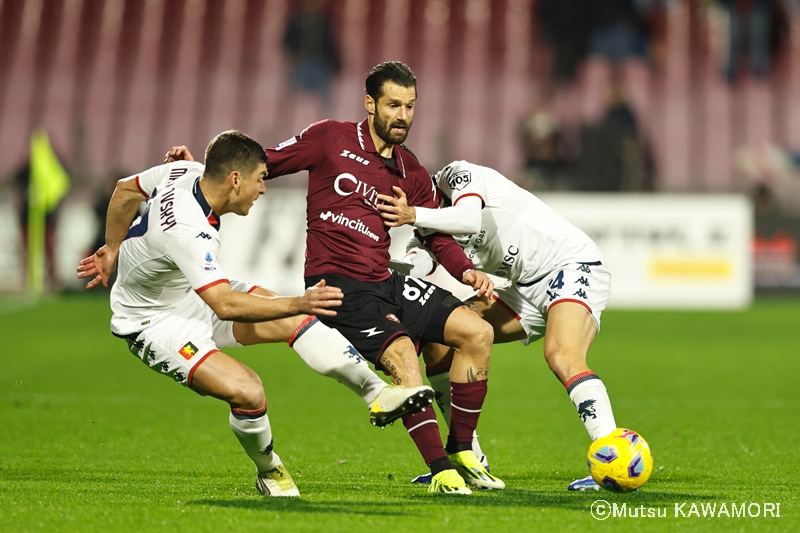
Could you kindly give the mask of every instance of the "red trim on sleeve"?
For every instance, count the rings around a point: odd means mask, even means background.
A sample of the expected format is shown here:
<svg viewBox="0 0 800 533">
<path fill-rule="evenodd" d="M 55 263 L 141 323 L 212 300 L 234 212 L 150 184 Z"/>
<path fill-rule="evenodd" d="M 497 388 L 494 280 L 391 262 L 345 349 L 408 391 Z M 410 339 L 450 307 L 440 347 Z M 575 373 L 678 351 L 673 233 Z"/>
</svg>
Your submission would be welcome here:
<svg viewBox="0 0 800 533">
<path fill-rule="evenodd" d="M 500 299 L 497 295 L 498 294 L 494 294 L 493 293 L 492 298 L 496 301 L 504 308 L 518 321 L 522 320 L 521 319 L 520 315 L 515 312 L 511 307 Z"/>
<path fill-rule="evenodd" d="M 249 294 L 260 288 L 260 286 L 256 285 L 255 285 L 247 291 L 245 291 Z"/>
<path fill-rule="evenodd" d="M 561 303 L 566 302 L 576 303 L 581 305 L 586 308 L 586 310 L 592 315 L 592 310 L 587 303 L 581 300 L 565 298 L 566 299 L 561 299 L 554 302 L 548 306 L 548 313 L 554 305 Z"/>
<path fill-rule="evenodd" d="M 138 175 L 137 175 L 134 180 L 136 185 L 139 190 L 145 197 L 145 198 L 149 198 L 150 197 L 142 188 L 139 181 L 140 176 Z"/>
<path fill-rule="evenodd" d="M 458 202 L 462 199 L 470 196 L 474 196 L 480 198 L 481 200 L 482 205 L 482 209 L 485 208 L 485 201 L 480 194 L 476 193 L 468 193 L 461 195 L 458 199 L 457 198 L 453 204 L 453 206 L 457 205 Z"/>
<path fill-rule="evenodd" d="M 230 283 L 228 279 L 223 278 L 210 283 L 199 288 L 194 291 L 198 294 L 204 291 L 213 286 L 223 283 Z"/>
<path fill-rule="evenodd" d="M 191 389 L 193 379 L 193 375 L 196 369 L 211 355 L 217 352 L 221 351 L 217 349 L 213 349 L 201 357 L 201 358 L 192 368 L 189 373 L 187 380 L 187 386 Z"/>
</svg>

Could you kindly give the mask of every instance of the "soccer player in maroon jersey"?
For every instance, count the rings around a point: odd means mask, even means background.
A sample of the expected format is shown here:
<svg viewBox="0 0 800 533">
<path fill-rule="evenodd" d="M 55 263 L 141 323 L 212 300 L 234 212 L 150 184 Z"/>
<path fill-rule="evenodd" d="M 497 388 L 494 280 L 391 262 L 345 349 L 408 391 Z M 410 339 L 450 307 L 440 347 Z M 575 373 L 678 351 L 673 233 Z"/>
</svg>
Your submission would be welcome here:
<svg viewBox="0 0 800 533">
<path fill-rule="evenodd" d="M 357 123 L 326 120 L 313 124 L 298 135 L 267 150 L 269 179 L 305 170 L 309 171 L 305 281 L 310 287 L 323 278 L 346 294 L 336 317 L 319 317 L 325 324 L 340 331 L 365 357 L 391 375 L 394 384 L 415 387 L 423 384 L 418 358 L 419 350 L 430 341 L 443 344 L 456 350 L 450 375 L 452 387 L 451 427 L 445 448 L 442 443 L 433 408 L 402 419 L 433 474 L 430 492 L 470 493 L 464 482 L 477 487 L 504 488 L 504 483 L 487 472 L 471 451 L 472 439 L 487 390 L 487 378 L 493 333 L 492 328 L 451 294 L 435 285 L 389 270 L 390 237 L 377 208 L 379 194 L 391 195 L 393 185 L 404 189 L 410 204 L 435 208 L 440 202 L 426 169 L 402 146 L 412 125 L 416 98 L 416 77 L 403 62 L 385 62 L 374 67 L 366 79 L 365 107 L 369 117 Z M 449 235 L 433 234 L 425 240 L 441 264 L 457 279 L 490 297 L 494 285 L 483 272 L 476 272 L 458 244 Z"/>
</svg>

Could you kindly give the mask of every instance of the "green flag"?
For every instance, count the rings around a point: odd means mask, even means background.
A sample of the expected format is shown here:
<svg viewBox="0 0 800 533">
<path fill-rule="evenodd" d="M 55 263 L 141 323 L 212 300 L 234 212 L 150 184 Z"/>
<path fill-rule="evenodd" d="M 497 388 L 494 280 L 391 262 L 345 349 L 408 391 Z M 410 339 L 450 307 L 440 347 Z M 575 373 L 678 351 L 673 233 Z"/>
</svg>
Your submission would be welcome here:
<svg viewBox="0 0 800 533">
<path fill-rule="evenodd" d="M 33 132 L 31 139 L 29 187 L 27 285 L 28 291 L 36 295 L 41 294 L 44 288 L 45 254 L 45 223 L 46 215 L 54 210 L 69 188 L 70 182 L 67 174 L 53 150 L 46 132 L 40 128 Z"/>
</svg>

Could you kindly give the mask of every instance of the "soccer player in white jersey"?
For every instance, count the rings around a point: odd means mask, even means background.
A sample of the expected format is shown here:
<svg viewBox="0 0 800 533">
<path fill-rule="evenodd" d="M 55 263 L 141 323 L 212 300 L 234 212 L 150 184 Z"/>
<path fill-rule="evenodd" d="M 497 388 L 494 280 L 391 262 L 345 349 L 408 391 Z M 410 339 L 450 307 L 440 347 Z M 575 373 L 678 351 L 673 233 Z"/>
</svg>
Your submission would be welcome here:
<svg viewBox="0 0 800 533">
<path fill-rule="evenodd" d="M 600 250 L 590 238 L 532 194 L 518 186 L 493 169 L 457 160 L 432 176 L 441 193 L 446 209 L 433 209 L 408 206 L 403 190 L 395 187 L 395 197 L 380 196 L 385 205 L 378 205 L 387 226 L 414 225 L 422 236 L 434 231 L 453 234 L 477 269 L 508 280 L 508 286 L 496 286 L 493 298 L 477 297 L 470 302 L 470 307 L 493 326 L 495 344 L 518 340 L 526 345 L 543 337 L 545 358 L 550 368 L 565 387 L 590 437 L 594 440 L 614 431 L 616 424 L 605 385 L 586 363 L 587 352 L 600 328 L 600 316 L 609 298 L 611 277 Z M 428 378 L 446 406 L 448 399 L 447 381 L 449 349 L 432 343 L 425 350 Z M 435 265 L 431 255 L 412 237 L 405 260 L 414 265 L 410 275 L 423 277 L 433 272 Z M 570 483 L 569 490 L 599 489 L 593 478 L 587 477 Z M 476 440 L 474 448 L 480 458 L 480 448 Z"/>
<path fill-rule="evenodd" d="M 91 257 L 82 260 L 77 272 L 80 278 L 93 277 L 86 288 L 108 283 L 109 275 L 118 267 L 118 278 L 111 291 L 112 334 L 126 340 L 130 351 L 153 369 L 200 393 L 226 401 L 231 407 L 230 427 L 257 468 L 256 484 L 259 491 L 270 496 L 298 496 L 298 490 L 273 448 L 272 432 L 266 410 L 266 399 L 259 376 L 248 367 L 218 350 L 223 347 L 288 340 L 296 350 L 323 362 L 326 352 L 336 364 L 336 371 L 328 374 L 339 379 L 341 372 L 362 397 L 372 398 L 373 410 L 381 416 L 380 405 L 394 402 L 397 417 L 411 409 L 424 407 L 428 391 L 390 388 L 375 375 L 341 335 L 306 314 L 335 316 L 333 308 L 341 304 L 342 292 L 322 282 L 296 297 L 278 297 L 266 290 L 247 283 L 229 280 L 218 264 L 220 216 L 227 213 L 246 215 L 259 195 L 265 193 L 266 156 L 262 146 L 241 132 L 229 131 L 219 135 L 207 146 L 205 166 L 189 160 L 158 166 L 137 175 L 119 181 L 109 206 L 105 245 Z M 149 200 L 144 214 L 131 225 L 141 200 Z"/>
</svg>

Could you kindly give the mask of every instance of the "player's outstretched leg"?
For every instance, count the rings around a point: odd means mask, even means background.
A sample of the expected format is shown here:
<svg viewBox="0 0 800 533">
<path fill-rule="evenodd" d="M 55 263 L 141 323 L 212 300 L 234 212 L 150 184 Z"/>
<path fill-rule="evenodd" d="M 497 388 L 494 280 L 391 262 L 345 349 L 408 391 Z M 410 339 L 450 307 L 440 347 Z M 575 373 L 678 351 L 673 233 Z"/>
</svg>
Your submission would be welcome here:
<svg viewBox="0 0 800 533">
<path fill-rule="evenodd" d="M 452 357 L 448 357 L 436 364 L 430 365 L 426 365 L 426 375 L 435 393 L 435 397 L 437 405 L 448 428 L 450 424 L 451 397 L 450 369 L 452 362 Z M 473 432 L 472 449 L 475 455 L 487 470 L 489 470 L 489 465 L 487 457 L 484 453 L 480 445 L 477 432 Z M 424 350 L 427 363 L 429 351 L 444 349 L 452 353 L 452 349 L 446 347 L 438 344 L 428 344 Z"/>
<path fill-rule="evenodd" d="M 607 391 L 602 381 L 586 364 L 586 356 L 597 331 L 597 325 L 584 306 L 576 303 L 565 301 L 554 304 L 550 307 L 544 342 L 544 354 L 550 368 L 564 385 L 570 398 L 587 432 L 592 440 L 605 436 L 617 428 Z M 599 486 L 589 477 L 574 480 L 568 487 L 569 490 L 599 490 Z"/>
<path fill-rule="evenodd" d="M 429 492 L 448 494 L 469 494 L 470 492 L 465 483 L 455 470 L 444 449 L 434 409 L 425 409 L 415 414 L 402 417 L 403 423 L 427 465 L 430 469 L 436 482 L 429 487 Z M 422 385 L 422 379 L 415 347 L 408 337 L 402 335 L 391 343 L 381 356 L 380 363 L 392 376 L 393 382 L 411 387 L 418 387 Z"/>
<path fill-rule="evenodd" d="M 230 427 L 256 468 L 256 486 L 261 493 L 271 496 L 299 496 L 299 491 L 279 457 L 273 450 L 273 436 L 267 412 L 266 399 L 260 378 L 253 370 L 240 362 L 220 352 L 214 352 L 196 367 L 190 386 L 198 393 L 211 396 L 226 401 L 231 407 L 229 418 Z"/>
<path fill-rule="evenodd" d="M 351 390 L 369 405 L 373 404 L 380 393 L 386 388 L 387 384 L 370 367 L 366 360 L 340 332 L 325 325 L 314 316 L 304 318 L 294 329 L 287 341 L 309 367 L 318 373 L 336 380 Z"/>
<path fill-rule="evenodd" d="M 450 372 L 451 388 L 451 403 L 449 431 L 446 448 L 449 458 L 459 473 L 469 485 L 480 488 L 505 489 L 504 482 L 487 471 L 472 451 L 473 442 L 479 418 L 487 392 L 489 362 L 494 334 L 491 326 L 465 307 L 459 307 L 450 314 L 445 325 L 444 334 L 445 343 L 454 349 L 453 362 Z"/>
</svg>

